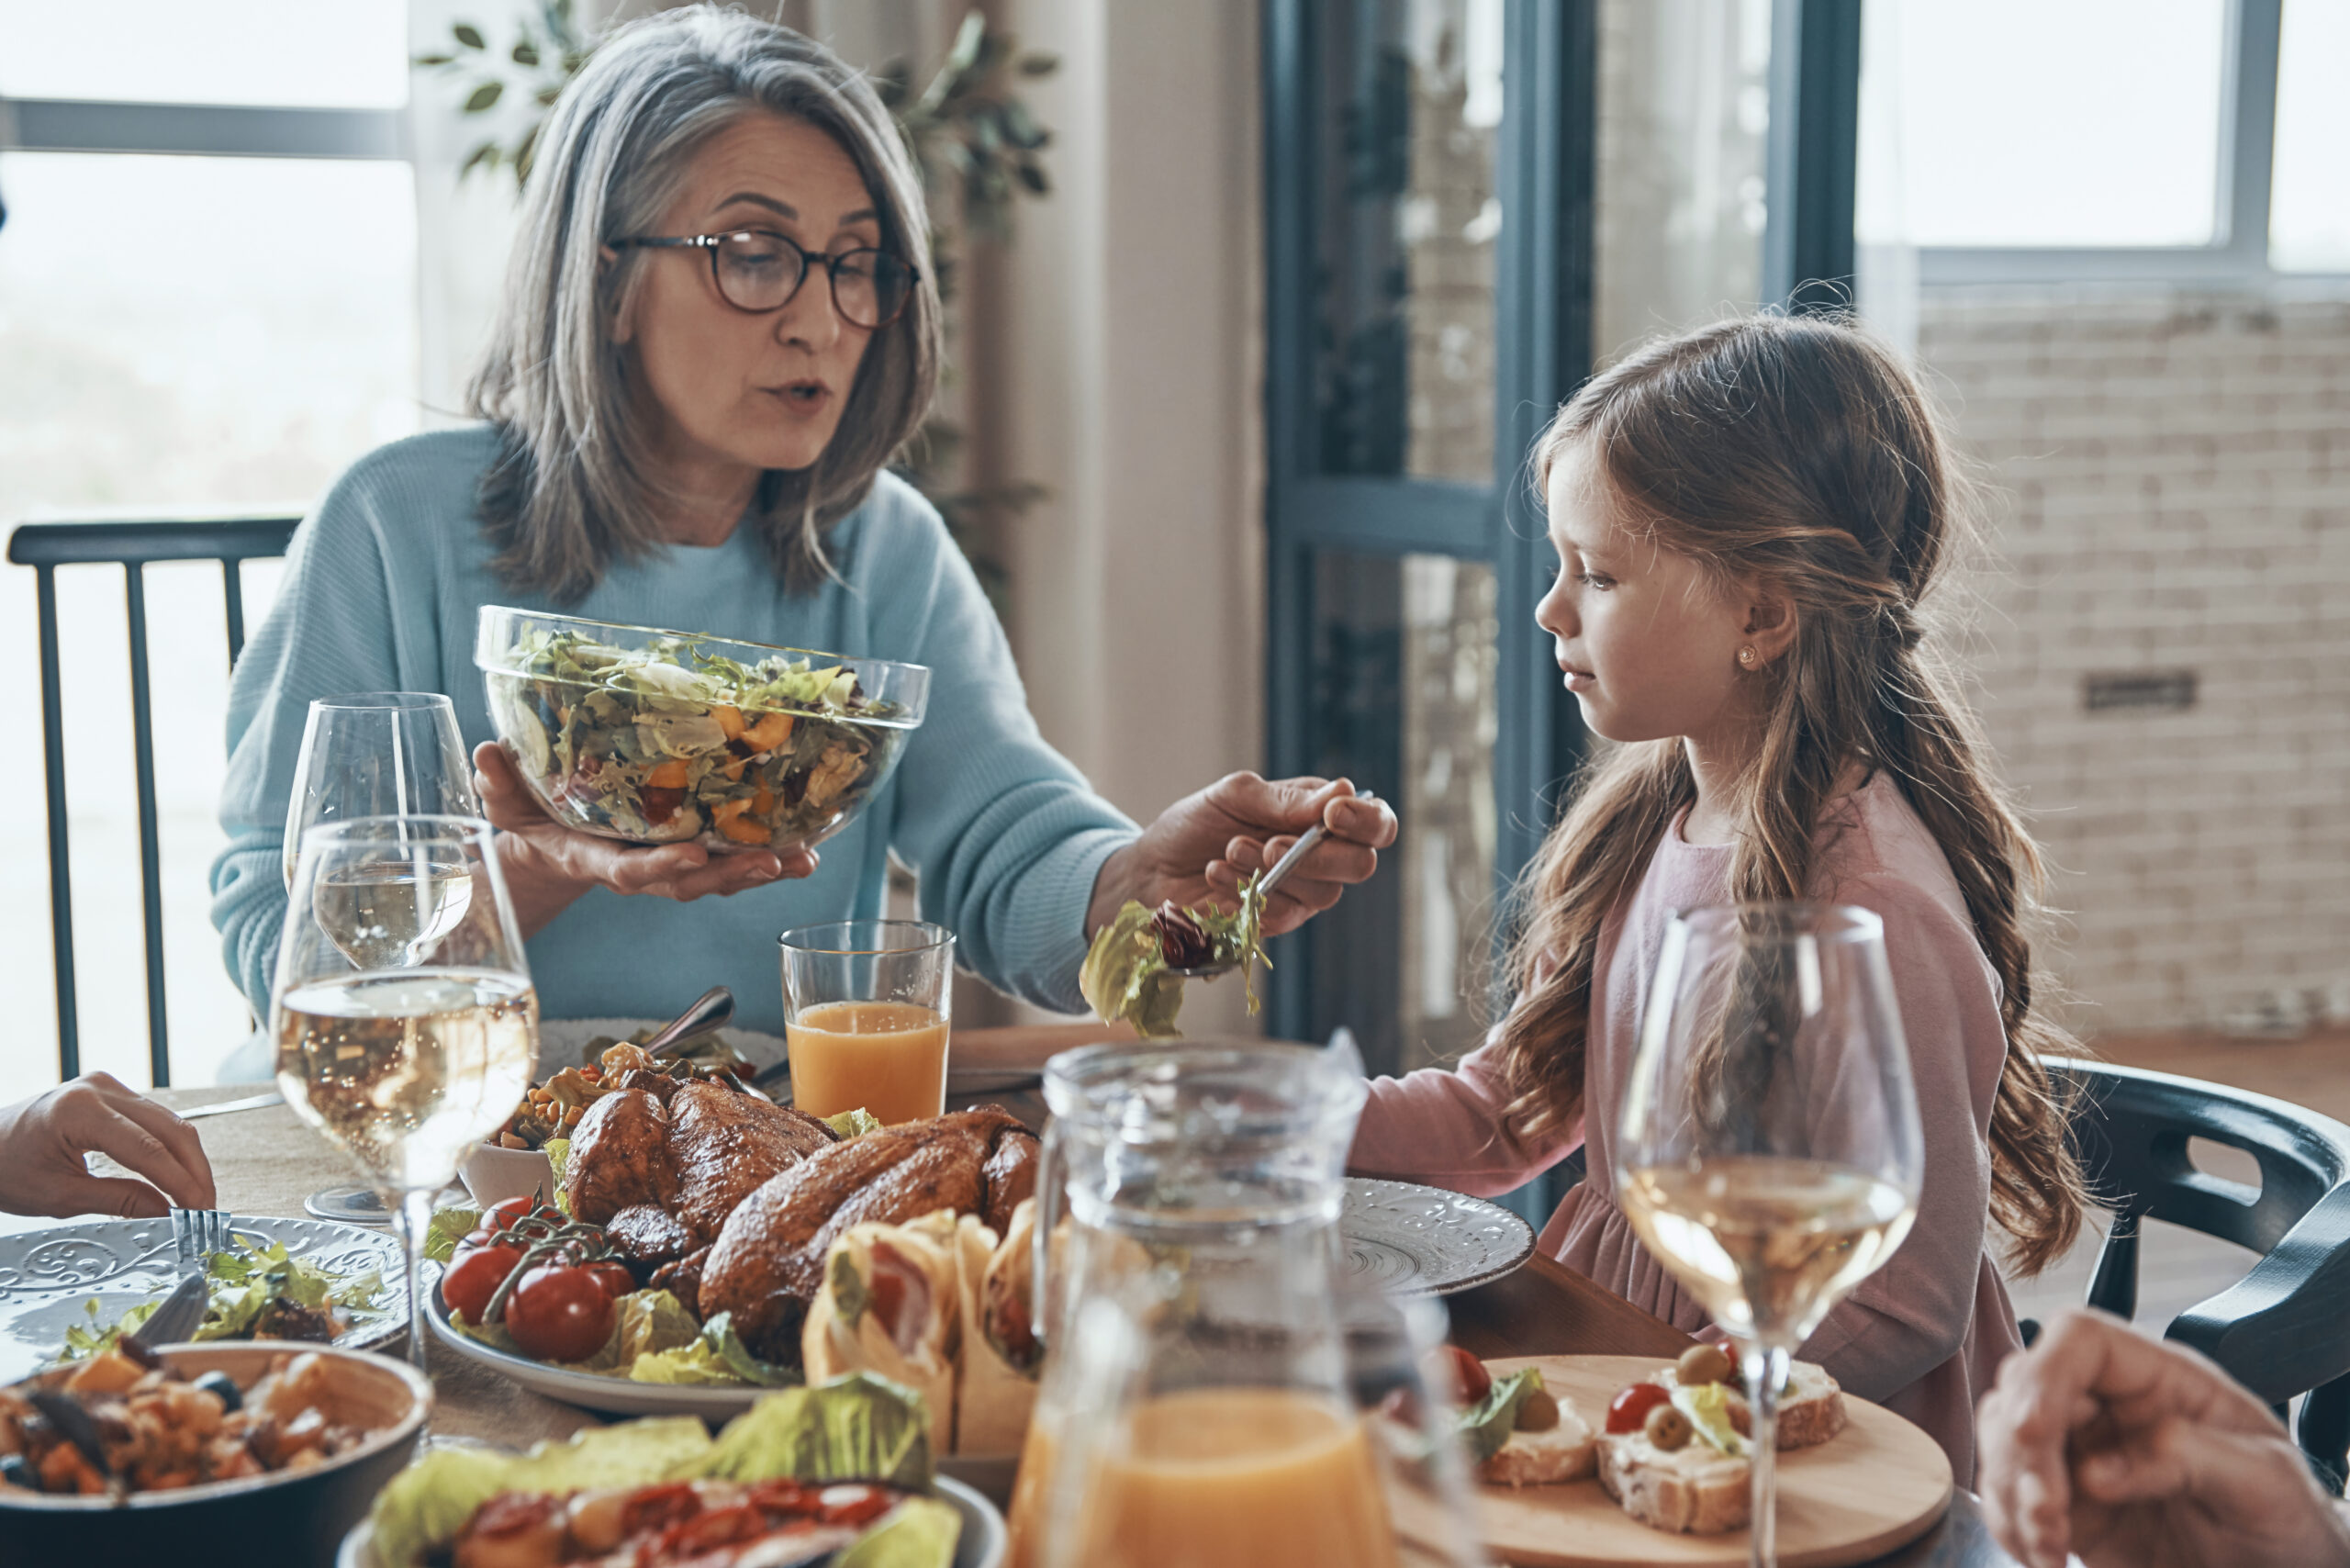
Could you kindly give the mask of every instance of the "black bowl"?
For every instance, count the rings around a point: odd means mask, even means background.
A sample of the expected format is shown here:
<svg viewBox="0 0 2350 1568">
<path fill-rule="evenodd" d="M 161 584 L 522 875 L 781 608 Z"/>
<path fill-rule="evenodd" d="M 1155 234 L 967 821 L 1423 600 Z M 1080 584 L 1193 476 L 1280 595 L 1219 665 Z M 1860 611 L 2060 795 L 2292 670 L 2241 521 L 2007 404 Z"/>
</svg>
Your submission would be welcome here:
<svg viewBox="0 0 2350 1568">
<path fill-rule="evenodd" d="M 335 1418 L 370 1429 L 360 1447 L 315 1467 L 164 1492 L 132 1494 L 119 1506 L 104 1498 L 53 1496 L 0 1486 L 0 1560 L 13 1568 L 95 1568 L 100 1564 L 151 1562 L 175 1568 L 255 1568 L 255 1564 L 332 1565 L 342 1537 L 367 1514 L 376 1492 L 409 1462 L 431 1406 L 431 1385 L 406 1363 L 363 1352 L 283 1342 L 185 1344 L 163 1350 L 174 1372 L 190 1379 L 218 1369 L 247 1389 L 263 1376 L 273 1356 L 311 1350 L 328 1359 L 333 1382 Z"/>
</svg>

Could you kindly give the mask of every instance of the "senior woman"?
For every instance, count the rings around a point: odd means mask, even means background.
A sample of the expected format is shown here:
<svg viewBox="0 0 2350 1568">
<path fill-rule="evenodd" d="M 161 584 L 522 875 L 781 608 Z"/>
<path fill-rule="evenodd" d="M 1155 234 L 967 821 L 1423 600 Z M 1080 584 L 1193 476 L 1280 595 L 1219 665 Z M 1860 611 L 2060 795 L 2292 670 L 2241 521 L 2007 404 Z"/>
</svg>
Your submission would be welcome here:
<svg viewBox="0 0 2350 1568">
<path fill-rule="evenodd" d="M 325 693 L 392 689 L 447 692 L 470 742 L 544 1006 L 557 1017 L 659 1014 L 715 979 L 735 987 L 747 1025 L 780 1032 L 775 934 L 797 923 L 878 913 L 891 849 L 919 872 L 926 914 L 957 931 L 963 960 L 991 983 L 1047 1006 L 1074 1011 L 1085 944 L 1125 900 L 1196 902 L 1223 894 L 1316 820 L 1332 834 L 1275 898 L 1268 926 L 1290 929 L 1371 872 L 1394 821 L 1340 782 L 1230 776 L 1176 803 L 1145 830 L 1107 804 L 1039 737 L 1001 628 L 934 510 L 882 465 L 916 430 L 934 388 L 941 329 L 919 181 L 880 102 L 865 80 L 817 43 L 737 13 L 698 7 L 664 13 L 615 32 L 563 93 L 542 135 L 494 345 L 471 393 L 478 426 L 409 438 L 361 459 L 297 531 L 279 601 L 241 657 L 231 689 L 226 848 L 214 868 L 215 913 L 232 974 L 264 1016 L 283 911 L 282 831 L 308 703 Z M 487 602 L 921 664 L 934 671 L 928 712 L 886 789 L 823 852 L 708 854 L 694 845 L 634 847 L 562 828 L 538 810 L 496 745 L 471 654 L 477 610 Z"/>
</svg>

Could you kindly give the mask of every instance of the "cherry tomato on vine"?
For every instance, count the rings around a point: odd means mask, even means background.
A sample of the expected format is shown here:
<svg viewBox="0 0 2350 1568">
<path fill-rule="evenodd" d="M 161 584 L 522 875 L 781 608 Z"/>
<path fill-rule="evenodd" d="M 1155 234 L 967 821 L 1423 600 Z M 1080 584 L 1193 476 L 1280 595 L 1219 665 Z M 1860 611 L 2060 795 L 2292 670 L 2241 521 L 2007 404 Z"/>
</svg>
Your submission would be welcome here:
<svg viewBox="0 0 2350 1568">
<path fill-rule="evenodd" d="M 487 1245 L 461 1247 L 453 1255 L 449 1268 L 443 1274 L 441 1287 L 443 1300 L 452 1311 L 463 1313 L 468 1324 L 480 1325 L 491 1296 L 520 1260 L 523 1253 L 515 1247 L 494 1240 Z"/>
<path fill-rule="evenodd" d="M 632 1293 L 638 1288 L 633 1276 L 623 1264 L 608 1259 L 593 1261 L 583 1265 L 584 1270 L 598 1281 L 614 1300 Z"/>
<path fill-rule="evenodd" d="M 528 1196 L 517 1196 L 502 1200 L 491 1205 L 483 1215 L 481 1224 L 482 1228 L 500 1231 L 509 1228 L 518 1221 L 529 1216 L 534 1210 L 534 1199 Z"/>
<path fill-rule="evenodd" d="M 610 1338 L 618 1314 L 611 1295 L 588 1270 L 563 1263 L 541 1263 L 523 1274 L 505 1304 L 504 1323 L 520 1350 L 537 1360 L 577 1362 L 595 1353 Z"/>
</svg>

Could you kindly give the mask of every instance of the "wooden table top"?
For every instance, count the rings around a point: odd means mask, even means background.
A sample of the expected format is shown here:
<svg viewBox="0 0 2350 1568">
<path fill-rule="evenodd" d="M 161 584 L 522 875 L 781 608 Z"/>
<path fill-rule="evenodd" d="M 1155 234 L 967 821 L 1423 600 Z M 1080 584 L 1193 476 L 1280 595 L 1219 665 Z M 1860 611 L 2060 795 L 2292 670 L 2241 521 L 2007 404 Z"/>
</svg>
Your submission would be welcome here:
<svg viewBox="0 0 2350 1568">
<path fill-rule="evenodd" d="M 1691 1342 L 1684 1334 L 1565 1267 L 1539 1255 L 1513 1274 L 1448 1298 L 1454 1339 L 1480 1356 L 1591 1353 L 1675 1356 Z M 352 1168 L 329 1145 L 283 1106 L 199 1122 L 223 1205 L 237 1213 L 299 1215 L 308 1193 L 352 1181 Z M 434 1343 L 429 1371 L 436 1388 L 435 1432 L 520 1447 L 599 1424 L 601 1417 L 529 1393 Z M 1962 1491 L 1945 1520 L 1908 1550 L 1881 1560 L 1882 1568 L 2013 1568 L 2013 1562 L 1990 1540 L 1972 1498 Z M 1049 1045 L 1059 1049 L 1063 1027 L 961 1031 L 956 1036 L 958 1059 L 968 1041 L 994 1065 L 1011 1062 Z M 160 1091 L 153 1097 L 176 1109 L 250 1095 L 261 1085 Z M 1020 1114 L 1042 1112 L 1034 1095 L 1015 1090 L 967 1097 L 1005 1102 Z M 1099 1026 L 1075 1032 L 1099 1039 Z"/>
</svg>

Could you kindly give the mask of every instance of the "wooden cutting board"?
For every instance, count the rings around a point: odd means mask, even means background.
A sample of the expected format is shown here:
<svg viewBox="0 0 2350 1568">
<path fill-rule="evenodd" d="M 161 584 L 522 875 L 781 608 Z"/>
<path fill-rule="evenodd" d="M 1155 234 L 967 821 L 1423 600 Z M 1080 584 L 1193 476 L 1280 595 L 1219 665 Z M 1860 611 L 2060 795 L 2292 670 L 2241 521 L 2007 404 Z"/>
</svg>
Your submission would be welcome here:
<svg viewBox="0 0 2350 1568">
<path fill-rule="evenodd" d="M 1884 1555 L 1918 1538 L 1942 1518 L 1953 1493 L 1953 1476 L 1946 1454 L 1931 1438 L 1904 1418 L 1847 1394 L 1848 1427 L 1830 1442 L 1779 1457 L 1778 1551 L 1781 1568 L 1841 1568 Z M 1744 1568 L 1749 1557 L 1746 1530 L 1697 1537 L 1657 1531 L 1629 1518 L 1592 1479 L 1563 1485 L 1520 1488 L 1478 1485 L 1473 1501 L 1487 1547 L 1505 1562 L 1555 1568 Z M 1635 1357 L 1542 1357 L 1494 1360 L 1488 1363 L 1497 1376 L 1528 1365 L 1539 1366 L 1546 1388 L 1573 1401 L 1595 1429 L 1603 1425 L 1607 1404 L 1624 1385 L 1651 1377 L 1664 1362 Z"/>
</svg>

